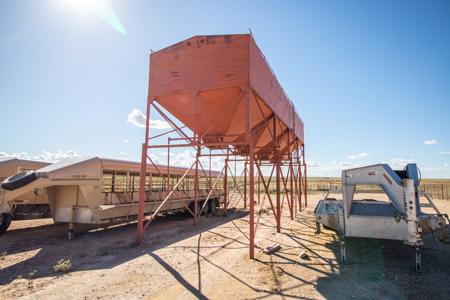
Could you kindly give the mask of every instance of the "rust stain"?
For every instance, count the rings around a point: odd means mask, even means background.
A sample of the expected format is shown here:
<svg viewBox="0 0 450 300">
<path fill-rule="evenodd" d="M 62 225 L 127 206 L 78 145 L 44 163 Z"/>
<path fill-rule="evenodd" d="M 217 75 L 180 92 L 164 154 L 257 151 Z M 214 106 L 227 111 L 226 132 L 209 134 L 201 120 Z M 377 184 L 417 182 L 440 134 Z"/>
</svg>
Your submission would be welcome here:
<svg viewBox="0 0 450 300">
<path fill-rule="evenodd" d="M 276 129 L 280 134 L 289 131 L 304 144 L 304 126 L 267 62 L 251 36 L 247 34 L 236 35 L 196 36 L 168 47 L 169 51 L 156 51 L 151 56 L 149 91 L 149 99 L 155 99 L 176 118 L 183 122 L 186 126 L 200 135 L 207 131 L 207 138 L 214 140 L 214 136 L 224 136 L 222 142 L 227 143 L 245 140 L 247 107 L 246 100 L 249 96 L 252 115 L 250 126 L 257 129 L 270 116 L 274 114 L 281 120 Z M 259 152 L 273 144 L 273 139 L 269 130 L 258 132 L 258 137 L 255 144 Z M 281 139 L 281 148 L 287 151 L 289 147 L 285 141 Z M 192 115 L 196 116 L 195 122 Z M 192 113 L 194 106 L 196 111 Z"/>
</svg>

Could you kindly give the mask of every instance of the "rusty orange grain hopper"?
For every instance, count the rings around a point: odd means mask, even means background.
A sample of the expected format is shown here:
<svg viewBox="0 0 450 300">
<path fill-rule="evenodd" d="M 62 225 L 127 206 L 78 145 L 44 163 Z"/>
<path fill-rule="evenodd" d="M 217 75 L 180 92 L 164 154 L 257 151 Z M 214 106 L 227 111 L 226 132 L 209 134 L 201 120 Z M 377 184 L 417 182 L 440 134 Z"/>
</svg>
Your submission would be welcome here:
<svg viewBox="0 0 450 300">
<path fill-rule="evenodd" d="M 224 156 L 224 166 L 220 177 L 225 190 L 224 210 L 229 205 L 230 189 L 228 183 L 229 163 L 239 161 L 245 164 L 245 180 L 243 196 L 246 206 L 248 194 L 250 214 L 250 256 L 253 257 L 254 235 L 256 228 L 254 224 L 254 203 L 255 175 L 257 175 L 258 187 L 262 184 L 268 200 L 276 217 L 278 232 L 280 228 L 281 201 L 287 201 L 293 218 L 295 207 L 301 208 L 302 190 L 305 200 L 306 170 L 304 158 L 304 126 L 292 103 L 285 93 L 261 51 L 250 34 L 196 36 L 150 54 L 150 74 L 147 107 L 147 118 L 146 135 L 142 150 L 142 168 L 141 172 L 145 173 L 146 161 L 151 160 L 148 154 L 149 148 L 194 147 L 197 151 L 196 159 L 191 167 L 196 173 L 204 171 L 198 158 L 202 156 Z M 170 132 L 179 133 L 179 139 L 170 139 L 179 143 L 156 144 L 150 135 L 149 122 L 152 107 L 174 128 Z M 269 189 L 269 184 L 275 169 L 276 205 L 273 204 Z M 142 209 L 138 229 L 138 241 L 142 240 L 144 217 Z M 260 170 L 262 166 L 273 166 L 270 178 Z M 141 191 L 141 205 L 146 195 Z M 198 218 L 196 205 L 193 220 Z M 233 176 L 234 188 L 238 176 Z M 205 153 L 204 148 L 210 149 L 209 154 Z M 209 186 L 214 189 L 212 178 Z M 156 214 L 149 217 L 151 221 Z"/>
</svg>

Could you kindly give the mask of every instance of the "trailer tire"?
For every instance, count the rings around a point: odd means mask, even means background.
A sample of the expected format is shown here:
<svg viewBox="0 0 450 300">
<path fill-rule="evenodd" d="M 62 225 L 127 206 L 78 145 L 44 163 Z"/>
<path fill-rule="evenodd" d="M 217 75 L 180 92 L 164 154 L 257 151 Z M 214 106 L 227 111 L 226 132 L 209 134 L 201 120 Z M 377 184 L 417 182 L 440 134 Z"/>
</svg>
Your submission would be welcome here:
<svg viewBox="0 0 450 300">
<path fill-rule="evenodd" d="M 209 203 L 208 202 L 209 208 L 208 212 L 213 216 L 216 216 L 217 214 L 217 200 L 215 199 L 211 199 Z"/>
<path fill-rule="evenodd" d="M 192 212 L 193 213 L 195 213 L 195 202 L 193 201 L 191 202 L 190 202 L 188 206 L 189 208 Z M 197 213 L 199 213 L 202 208 L 203 204 L 203 201 L 198 201 L 197 204 Z M 202 213 L 202 215 L 205 215 L 207 211 L 206 212 L 207 207 L 205 207 L 205 209 Z"/>
<path fill-rule="evenodd" d="M 2 213 L 1 215 L 0 213 L 0 235 L 7 231 L 11 223 L 12 219 L 10 214 L 6 213 Z"/>
<path fill-rule="evenodd" d="M 19 188 L 32 182 L 37 179 L 37 174 L 33 171 L 29 171 L 25 172 L 22 172 L 9 177 L 2 181 L 1 186 L 3 189 L 11 191 Z"/>
</svg>

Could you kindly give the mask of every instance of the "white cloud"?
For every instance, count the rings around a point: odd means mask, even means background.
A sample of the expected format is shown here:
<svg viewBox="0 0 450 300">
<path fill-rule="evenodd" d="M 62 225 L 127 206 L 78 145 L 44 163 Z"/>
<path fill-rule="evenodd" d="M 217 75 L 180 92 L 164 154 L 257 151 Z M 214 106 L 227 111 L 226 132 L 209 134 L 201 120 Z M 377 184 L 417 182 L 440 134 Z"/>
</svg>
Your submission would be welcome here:
<svg viewBox="0 0 450 300">
<path fill-rule="evenodd" d="M 371 164 L 371 162 L 367 163 L 352 160 L 353 159 L 349 157 L 351 160 L 347 161 L 341 161 L 335 160 L 323 163 L 319 163 L 315 160 L 307 161 L 310 176 L 318 176 L 323 177 L 336 176 L 340 176 L 341 172 L 344 170 L 360 167 Z M 415 161 L 414 159 L 396 158 L 392 158 L 382 162 L 390 165 L 394 169 L 403 169 L 406 164 L 411 163 Z M 355 157 L 366 157 L 366 155 L 361 155 L 359 156 L 355 155 Z"/>
<path fill-rule="evenodd" d="M 132 109 L 132 111 L 128 114 L 127 118 L 127 122 L 137 127 L 144 128 L 145 128 L 146 124 L 146 117 L 140 110 L 136 109 Z M 157 129 L 168 129 L 172 127 L 167 123 L 167 122 L 159 120 L 154 120 L 150 119 L 149 126 L 150 128 Z"/>
<path fill-rule="evenodd" d="M 146 124 L 146 117 L 140 110 L 136 109 L 132 109 L 132 111 L 128 114 L 127 121 L 128 122 L 135 126 L 143 128 L 145 128 Z"/>
<path fill-rule="evenodd" d="M 167 152 L 163 152 L 159 154 L 162 156 L 163 156 L 167 157 L 168 153 Z M 175 155 L 173 152 L 170 152 L 169 154 L 171 157 Z"/>
<path fill-rule="evenodd" d="M 446 168 L 450 167 L 450 164 L 449 163 L 445 163 L 444 162 L 443 167 Z"/>
<path fill-rule="evenodd" d="M 362 153 L 352 154 L 347 156 L 348 159 L 355 159 L 364 158 L 369 156 L 369 153 L 365 152 L 360 152 Z"/>
<path fill-rule="evenodd" d="M 150 128 L 157 129 L 168 129 L 172 128 L 169 124 L 168 122 L 159 120 L 154 120 L 150 119 L 149 126 Z"/>
<path fill-rule="evenodd" d="M 425 140 L 424 143 L 426 145 L 433 145 L 437 144 L 437 140 L 436 139 L 433 139 L 429 140 Z"/>
<path fill-rule="evenodd" d="M 391 168 L 396 169 L 402 169 L 409 163 L 415 162 L 414 161 L 414 159 L 395 158 L 394 158 L 393 158 L 383 162 L 389 164 Z"/>
<path fill-rule="evenodd" d="M 442 155 L 450 155 L 450 151 L 439 151 L 439 154 Z"/>
<path fill-rule="evenodd" d="M 312 161 L 307 160 L 306 163 L 308 167 L 313 168 L 317 168 L 321 166 L 314 160 L 310 160 Z"/>
<path fill-rule="evenodd" d="M 125 139 L 124 138 L 123 143 L 128 143 L 130 141 L 127 139 Z"/>
<path fill-rule="evenodd" d="M 196 155 L 195 151 L 186 149 L 181 152 L 170 152 L 170 164 L 171 166 L 188 168 L 192 166 L 193 162 L 195 161 Z M 166 165 L 167 163 L 167 152 L 162 152 L 160 153 L 150 153 L 149 156 L 155 164 Z M 223 170 L 224 162 L 224 157 L 216 156 L 211 158 L 211 169 L 217 171 Z M 209 157 L 201 156 L 200 161 L 206 173 L 209 169 Z"/>
<path fill-rule="evenodd" d="M 190 167 L 194 161 L 196 156 L 195 152 L 190 150 L 185 150 L 185 151 L 178 153 L 174 153 L 174 154 L 171 158 L 170 163 L 175 166 L 186 167 Z"/>
<path fill-rule="evenodd" d="M 127 152 L 120 152 L 120 155 L 125 156 L 129 155 L 128 154 Z"/>
<path fill-rule="evenodd" d="M 55 152 L 57 153 L 53 153 L 43 150 L 40 154 L 34 155 L 30 154 L 26 152 L 22 152 L 14 153 L 9 154 L 4 152 L 0 152 L 0 157 L 15 157 L 21 159 L 37 160 L 41 161 L 52 162 L 57 162 L 66 159 L 78 157 L 82 157 L 76 152 L 77 151 L 72 149 L 70 150 L 62 151 L 62 150 Z"/>
<path fill-rule="evenodd" d="M 312 176 L 340 176 L 341 172 L 346 169 L 356 168 L 357 167 L 361 166 L 360 164 L 346 161 L 342 161 L 332 160 L 334 161 L 323 163 L 325 164 L 320 164 L 315 161 L 307 161 L 307 165 L 311 172 L 309 174 Z"/>
</svg>

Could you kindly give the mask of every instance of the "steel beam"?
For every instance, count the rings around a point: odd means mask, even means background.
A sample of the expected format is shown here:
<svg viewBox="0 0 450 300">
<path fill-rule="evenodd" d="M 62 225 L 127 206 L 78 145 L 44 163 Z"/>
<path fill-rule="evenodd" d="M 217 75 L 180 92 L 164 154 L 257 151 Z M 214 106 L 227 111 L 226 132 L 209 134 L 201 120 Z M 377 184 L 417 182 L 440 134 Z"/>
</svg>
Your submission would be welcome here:
<svg viewBox="0 0 450 300">
<path fill-rule="evenodd" d="M 198 146 L 197 151 L 195 163 L 195 167 L 194 189 L 194 226 L 197 222 L 198 214 L 198 199 L 199 185 L 198 170 L 200 150 L 200 146 L 199 148 Z"/>
<path fill-rule="evenodd" d="M 275 155 L 276 173 L 276 223 L 277 233 L 281 232 L 281 216 L 280 195 L 280 176 L 281 170 L 280 161 L 280 157 L 278 141 L 277 128 L 277 118 L 273 118 L 274 143 L 275 148 L 274 151 Z"/>
<path fill-rule="evenodd" d="M 244 208 L 248 207 L 247 206 L 247 159 L 244 164 Z"/>
<path fill-rule="evenodd" d="M 224 214 L 227 215 L 228 201 L 228 155 L 227 158 L 225 160 L 225 166 L 223 183 L 224 191 Z"/>
</svg>

